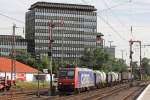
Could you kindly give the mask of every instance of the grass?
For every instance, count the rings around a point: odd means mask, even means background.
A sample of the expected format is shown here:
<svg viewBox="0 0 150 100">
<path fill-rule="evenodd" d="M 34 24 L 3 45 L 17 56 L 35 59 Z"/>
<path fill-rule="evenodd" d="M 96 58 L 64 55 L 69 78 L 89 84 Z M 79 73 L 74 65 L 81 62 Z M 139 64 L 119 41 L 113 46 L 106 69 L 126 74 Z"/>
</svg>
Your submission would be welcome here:
<svg viewBox="0 0 150 100">
<path fill-rule="evenodd" d="M 16 87 L 17 89 L 28 90 L 37 89 L 38 85 L 38 82 L 29 82 L 17 81 L 16 83 Z M 50 85 L 49 84 L 48 82 L 44 82 L 44 83 L 40 81 L 39 84 L 41 89 L 42 88 L 46 88 Z"/>
<path fill-rule="evenodd" d="M 150 80 L 150 76 L 146 76 L 145 78 L 144 76 L 144 80 Z"/>
</svg>

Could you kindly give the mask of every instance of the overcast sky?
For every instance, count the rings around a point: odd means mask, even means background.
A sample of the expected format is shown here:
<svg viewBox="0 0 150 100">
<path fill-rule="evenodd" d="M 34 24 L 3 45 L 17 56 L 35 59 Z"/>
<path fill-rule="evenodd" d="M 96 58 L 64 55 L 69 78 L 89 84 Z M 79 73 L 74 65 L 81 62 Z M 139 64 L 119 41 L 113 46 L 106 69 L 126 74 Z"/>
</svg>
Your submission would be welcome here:
<svg viewBox="0 0 150 100">
<path fill-rule="evenodd" d="M 124 58 L 127 59 L 129 58 L 129 42 L 127 42 L 131 39 L 136 40 L 141 40 L 143 45 L 144 44 L 150 44 L 150 34 L 149 36 L 150 30 L 150 0 L 44 0 L 42 1 L 52 2 L 69 3 L 86 4 L 93 5 L 97 8 L 98 16 L 98 28 L 97 26 L 98 32 L 104 33 L 105 42 L 106 40 L 106 45 L 110 46 L 109 45 L 108 41 L 114 41 L 112 44 L 116 46 L 116 57 L 121 58 L 121 50 L 124 50 Z M 27 12 L 30 5 L 38 1 L 39 0 L 0 0 L 0 34 L 11 34 L 12 32 L 12 24 L 14 23 L 19 27 L 24 27 L 25 17 L 25 12 Z M 142 56 L 149 57 L 150 55 L 150 47 L 145 47 L 147 48 L 142 48 Z M 139 51 L 139 47 L 135 45 L 134 46 L 134 60 L 138 60 Z M 20 35 L 24 35 L 22 32 L 22 28 L 17 28 L 16 33 Z M 20 22 L 13 20 L 8 19 L 6 16 L 13 18 L 20 21 Z M 130 28 L 132 25 L 133 27 L 133 32 L 131 35 Z M 5 17 L 3 16 L 6 15 Z"/>
</svg>

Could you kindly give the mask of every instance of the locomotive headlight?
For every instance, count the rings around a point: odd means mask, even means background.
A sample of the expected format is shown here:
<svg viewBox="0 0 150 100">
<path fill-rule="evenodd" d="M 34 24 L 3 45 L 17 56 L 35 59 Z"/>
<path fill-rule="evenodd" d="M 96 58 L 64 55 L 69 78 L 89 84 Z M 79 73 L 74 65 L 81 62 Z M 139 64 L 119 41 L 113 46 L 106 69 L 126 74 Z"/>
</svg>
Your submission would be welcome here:
<svg viewBox="0 0 150 100">
<path fill-rule="evenodd" d="M 62 83 L 59 83 L 59 85 L 62 85 Z"/>
<path fill-rule="evenodd" d="M 71 84 L 74 85 L 74 83 Z"/>
</svg>

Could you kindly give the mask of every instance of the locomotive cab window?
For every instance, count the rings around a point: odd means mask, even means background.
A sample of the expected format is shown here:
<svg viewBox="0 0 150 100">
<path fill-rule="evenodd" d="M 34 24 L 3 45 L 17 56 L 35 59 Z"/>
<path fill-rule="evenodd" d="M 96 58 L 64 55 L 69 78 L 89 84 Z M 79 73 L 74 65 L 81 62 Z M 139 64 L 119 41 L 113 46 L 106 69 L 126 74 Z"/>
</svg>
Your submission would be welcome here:
<svg viewBox="0 0 150 100">
<path fill-rule="evenodd" d="M 64 78 L 73 79 L 74 77 L 74 71 L 60 71 L 59 74 L 59 78 Z"/>
</svg>

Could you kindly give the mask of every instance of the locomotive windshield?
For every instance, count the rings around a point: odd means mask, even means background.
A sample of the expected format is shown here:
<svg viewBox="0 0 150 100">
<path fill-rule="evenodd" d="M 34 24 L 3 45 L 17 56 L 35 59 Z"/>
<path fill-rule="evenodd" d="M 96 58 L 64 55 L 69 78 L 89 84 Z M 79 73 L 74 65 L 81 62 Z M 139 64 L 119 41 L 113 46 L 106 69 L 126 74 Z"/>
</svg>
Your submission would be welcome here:
<svg viewBox="0 0 150 100">
<path fill-rule="evenodd" d="M 63 71 L 59 71 L 59 78 L 64 78 L 73 79 L 74 77 L 74 71 L 72 71 L 68 70 L 70 71 L 64 70 Z"/>
</svg>

